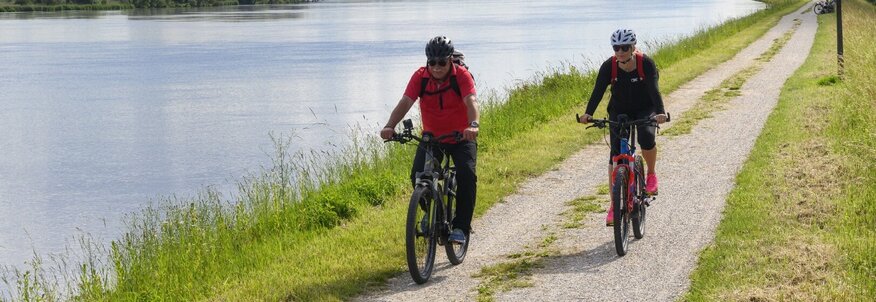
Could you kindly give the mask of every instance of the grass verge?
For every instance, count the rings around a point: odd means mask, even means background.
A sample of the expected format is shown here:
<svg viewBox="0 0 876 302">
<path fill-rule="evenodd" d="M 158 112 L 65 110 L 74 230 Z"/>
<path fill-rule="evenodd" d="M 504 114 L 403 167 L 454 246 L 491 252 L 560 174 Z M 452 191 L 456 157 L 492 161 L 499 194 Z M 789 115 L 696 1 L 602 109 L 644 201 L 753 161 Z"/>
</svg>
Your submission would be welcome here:
<svg viewBox="0 0 876 302">
<path fill-rule="evenodd" d="M 240 194 L 229 198 L 208 190 L 195 198 L 173 199 L 133 216 L 124 237 L 114 242 L 106 258 L 95 256 L 79 267 L 75 285 L 50 283 L 40 268 L 16 272 L 14 278 L 4 280 L 21 300 L 37 300 L 74 294 L 73 300 L 107 301 L 156 300 L 343 300 L 381 284 L 389 277 L 404 272 L 403 218 L 409 187 L 407 178 L 413 147 L 382 146 L 372 138 L 357 142 L 351 150 L 339 156 L 317 152 L 307 155 L 289 155 L 283 151 L 281 139 L 273 167 L 240 182 Z M 524 84 L 512 90 L 507 101 L 484 106 L 480 144 L 477 216 L 514 191 L 523 180 L 544 172 L 587 144 L 602 139 L 602 132 L 586 132 L 571 118 L 580 111 L 593 83 L 593 74 L 570 67 L 544 74 L 544 79 Z M 730 57 L 775 25 L 780 17 L 792 11 L 804 2 L 774 0 L 772 8 L 661 47 L 653 56 L 660 65 L 664 94 Z M 328 161 L 331 165 L 315 164 Z"/>
<path fill-rule="evenodd" d="M 682 299 L 690 301 L 864 301 L 876 296 L 876 188 L 876 121 L 876 90 L 872 84 L 876 79 L 876 43 L 871 36 L 876 29 L 876 7 L 861 1 L 844 1 L 845 58 L 847 75 L 845 81 L 838 81 L 835 51 L 836 31 L 834 14 L 819 16 L 819 27 L 814 46 L 807 61 L 786 83 L 776 109 L 771 115 L 750 157 L 737 178 L 737 186 L 731 193 L 714 243 L 705 249 L 693 274 L 691 291 Z"/>
</svg>

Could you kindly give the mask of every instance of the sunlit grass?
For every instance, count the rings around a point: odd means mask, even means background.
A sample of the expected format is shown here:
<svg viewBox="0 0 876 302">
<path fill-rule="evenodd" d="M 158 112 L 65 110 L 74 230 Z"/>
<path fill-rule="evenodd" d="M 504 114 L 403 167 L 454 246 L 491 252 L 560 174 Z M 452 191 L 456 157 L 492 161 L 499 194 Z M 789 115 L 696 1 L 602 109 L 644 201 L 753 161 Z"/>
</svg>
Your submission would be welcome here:
<svg viewBox="0 0 876 302">
<path fill-rule="evenodd" d="M 876 77 L 876 42 L 871 37 L 876 28 L 876 7 L 861 1 L 844 1 L 844 28 L 846 61 L 856 62 L 846 65 L 846 80 L 837 79 L 835 14 L 820 16 L 816 41 L 807 61 L 786 83 L 776 109 L 770 117 L 748 161 L 737 178 L 737 186 L 731 194 L 714 243 L 705 250 L 693 275 L 691 291 L 683 300 L 701 301 L 869 301 L 876 295 L 876 185 L 876 110 L 876 90 L 872 84 Z"/>
</svg>

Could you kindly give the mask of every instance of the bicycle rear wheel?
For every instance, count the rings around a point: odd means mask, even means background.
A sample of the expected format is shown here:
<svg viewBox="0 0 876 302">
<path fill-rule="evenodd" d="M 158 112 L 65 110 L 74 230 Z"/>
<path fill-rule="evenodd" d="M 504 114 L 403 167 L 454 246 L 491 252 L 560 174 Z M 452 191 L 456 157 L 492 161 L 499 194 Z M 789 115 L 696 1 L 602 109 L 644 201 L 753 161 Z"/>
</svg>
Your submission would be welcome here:
<svg viewBox="0 0 876 302">
<path fill-rule="evenodd" d="M 444 246 L 449 260 L 453 265 L 457 265 L 463 262 L 466 255 L 467 249 L 471 240 L 470 232 L 466 230 L 465 234 L 466 240 L 464 244 L 456 244 L 448 241 Z M 456 195 L 456 184 L 455 177 L 452 172 L 451 175 L 448 179 L 448 188 L 446 196 L 447 202 L 447 213 L 448 221 L 452 222 L 455 216 L 456 202 L 455 193 Z"/>
<path fill-rule="evenodd" d="M 406 252 L 409 271 L 414 281 L 419 284 L 423 284 L 430 278 L 434 265 L 436 250 L 436 241 L 437 235 L 436 226 L 437 214 L 435 202 L 433 202 L 432 192 L 429 187 L 422 186 L 418 186 L 414 191 L 411 198 L 408 211 L 406 227 Z"/>
<path fill-rule="evenodd" d="M 820 3 L 816 3 L 813 7 L 813 12 L 817 15 L 823 14 L 824 10 L 824 6 Z"/>
<path fill-rule="evenodd" d="M 634 236 L 637 240 L 643 238 L 645 231 L 645 226 L 647 206 L 642 201 L 645 197 L 645 185 L 644 164 L 642 156 L 636 155 L 634 172 L 635 170 L 636 185 L 632 195 L 634 198 L 638 198 L 634 204 L 634 208 L 632 214 L 632 224 Z"/>
<path fill-rule="evenodd" d="M 628 173 L 626 167 L 619 167 L 616 171 L 612 193 L 613 221 L 614 238 L 616 250 L 619 256 L 624 256 L 627 252 L 629 239 L 630 221 L 630 216 L 627 207 L 629 194 L 628 193 L 629 188 L 628 183 Z"/>
</svg>

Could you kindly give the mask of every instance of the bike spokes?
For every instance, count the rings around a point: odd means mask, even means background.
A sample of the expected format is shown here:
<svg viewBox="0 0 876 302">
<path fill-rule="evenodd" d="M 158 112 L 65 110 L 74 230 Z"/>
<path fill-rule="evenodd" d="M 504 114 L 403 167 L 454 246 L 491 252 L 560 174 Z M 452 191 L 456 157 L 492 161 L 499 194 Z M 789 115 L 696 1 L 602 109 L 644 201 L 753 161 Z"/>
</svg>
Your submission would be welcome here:
<svg viewBox="0 0 876 302">
<path fill-rule="evenodd" d="M 415 189 L 409 205 L 406 229 L 406 250 L 408 266 L 411 275 L 415 282 L 419 284 L 425 283 L 429 279 L 433 268 L 436 249 L 436 222 L 437 216 L 436 206 L 431 197 L 431 191 L 425 187 L 419 187 Z"/>
<path fill-rule="evenodd" d="M 614 208 L 614 225 L 613 225 L 616 250 L 619 256 L 624 256 L 627 252 L 629 238 L 630 222 L 629 197 L 629 190 L 628 173 L 626 168 L 621 167 L 615 170 L 614 185 L 612 189 L 612 205 Z"/>
</svg>

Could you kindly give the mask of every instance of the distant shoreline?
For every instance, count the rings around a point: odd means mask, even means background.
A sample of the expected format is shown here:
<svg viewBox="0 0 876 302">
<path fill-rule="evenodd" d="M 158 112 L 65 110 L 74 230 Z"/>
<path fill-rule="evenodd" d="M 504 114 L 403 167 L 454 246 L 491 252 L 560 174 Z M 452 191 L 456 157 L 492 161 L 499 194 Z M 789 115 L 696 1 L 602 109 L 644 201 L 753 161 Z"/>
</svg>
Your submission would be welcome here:
<svg viewBox="0 0 876 302">
<path fill-rule="evenodd" d="M 72 11 L 78 10 L 87 11 L 125 10 L 143 8 L 172 8 L 207 7 L 249 5 L 292 4 L 299 3 L 318 2 L 321 0 L 125 0 L 121 1 L 113 0 L 0 0 L 0 13 L 5 12 L 39 12 Z"/>
</svg>

